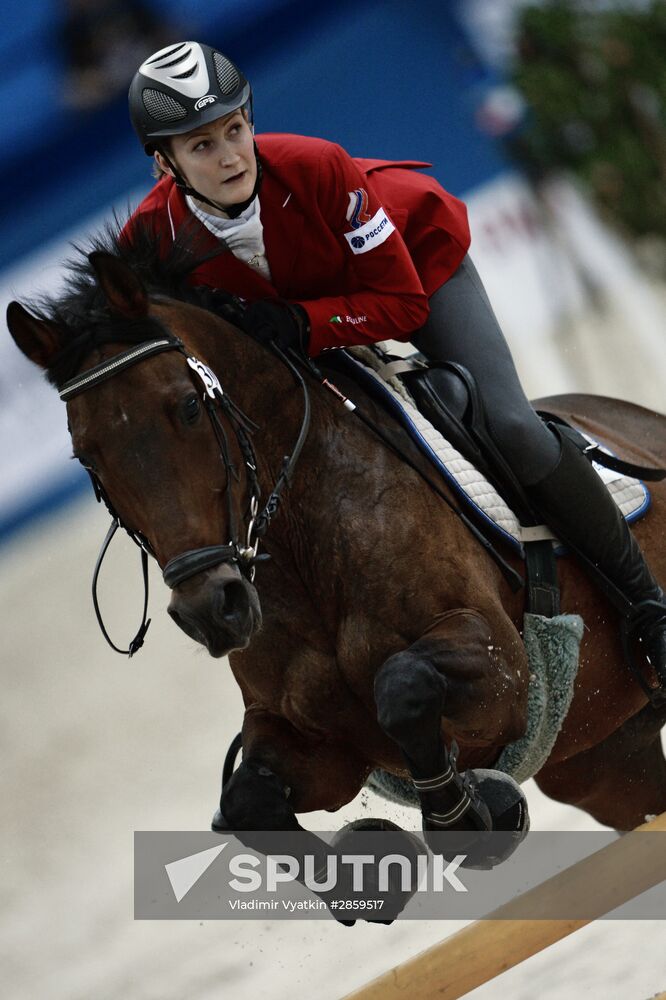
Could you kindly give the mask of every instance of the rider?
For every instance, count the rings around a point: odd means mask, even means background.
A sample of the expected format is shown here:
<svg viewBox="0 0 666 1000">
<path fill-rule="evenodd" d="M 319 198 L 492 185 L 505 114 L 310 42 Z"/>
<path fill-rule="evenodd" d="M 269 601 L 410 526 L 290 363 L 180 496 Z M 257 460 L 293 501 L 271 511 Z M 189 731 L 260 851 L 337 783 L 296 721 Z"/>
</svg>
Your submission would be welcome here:
<svg viewBox="0 0 666 1000">
<path fill-rule="evenodd" d="M 662 685 L 666 687 L 666 598 L 648 568 L 638 545 L 589 460 L 572 440 L 541 421 L 523 394 L 510 352 L 479 277 L 467 253 L 470 237 L 464 205 L 416 168 L 430 164 L 351 158 L 340 146 L 320 139 L 281 134 L 254 135 L 251 87 L 239 69 L 222 53 L 204 44 L 184 42 L 162 49 L 143 62 L 130 85 L 129 99 L 131 120 L 147 155 L 153 156 L 161 178 L 131 217 L 125 233 L 143 219 L 168 243 L 184 225 L 210 246 L 225 249 L 196 270 L 196 282 L 237 294 L 248 301 L 245 324 L 255 336 L 302 349 L 314 357 L 327 348 L 365 344 L 387 339 L 410 340 L 426 357 L 456 362 L 472 373 L 483 400 L 490 435 L 534 507 L 563 540 L 597 566 L 634 607 L 640 639 Z M 461 383 L 453 379 L 447 406 L 464 410 L 467 400 Z"/>
</svg>

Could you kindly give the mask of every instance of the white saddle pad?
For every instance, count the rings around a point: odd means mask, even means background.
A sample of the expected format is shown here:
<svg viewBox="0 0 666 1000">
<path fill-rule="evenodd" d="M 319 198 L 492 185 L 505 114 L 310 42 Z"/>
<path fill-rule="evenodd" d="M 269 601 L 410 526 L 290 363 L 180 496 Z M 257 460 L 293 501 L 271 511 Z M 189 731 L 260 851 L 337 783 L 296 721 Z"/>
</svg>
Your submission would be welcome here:
<svg viewBox="0 0 666 1000">
<path fill-rule="evenodd" d="M 447 441 L 437 429 L 419 412 L 405 387 L 399 384 L 399 391 L 386 381 L 369 365 L 360 361 L 359 356 L 372 363 L 372 352 L 354 348 L 352 352 L 344 351 L 348 359 L 374 381 L 415 441 L 461 497 L 466 500 L 498 531 L 515 546 L 522 548 L 522 542 L 546 538 L 557 539 L 547 526 L 525 527 L 521 525 L 516 515 L 482 474 Z M 627 521 L 634 521 L 644 514 L 650 503 L 650 494 L 642 481 L 618 473 L 594 463 L 594 467 Z"/>
</svg>

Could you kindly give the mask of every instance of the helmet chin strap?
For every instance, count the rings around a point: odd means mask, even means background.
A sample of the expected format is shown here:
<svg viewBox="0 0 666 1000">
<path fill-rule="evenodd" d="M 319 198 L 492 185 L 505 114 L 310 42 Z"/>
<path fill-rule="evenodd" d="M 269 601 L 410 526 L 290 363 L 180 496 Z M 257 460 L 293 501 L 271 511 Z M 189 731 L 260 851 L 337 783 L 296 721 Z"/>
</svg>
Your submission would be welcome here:
<svg viewBox="0 0 666 1000">
<path fill-rule="evenodd" d="M 163 149 L 159 150 L 163 158 L 172 171 L 177 187 L 186 194 L 224 213 L 231 219 L 237 218 L 252 202 L 258 193 L 263 179 L 263 171 L 256 144 L 254 142 L 254 150 L 257 169 L 255 184 L 249 197 L 239 204 L 229 206 L 225 206 L 215 202 L 203 195 L 195 189 L 188 185 L 184 177 Z"/>
</svg>

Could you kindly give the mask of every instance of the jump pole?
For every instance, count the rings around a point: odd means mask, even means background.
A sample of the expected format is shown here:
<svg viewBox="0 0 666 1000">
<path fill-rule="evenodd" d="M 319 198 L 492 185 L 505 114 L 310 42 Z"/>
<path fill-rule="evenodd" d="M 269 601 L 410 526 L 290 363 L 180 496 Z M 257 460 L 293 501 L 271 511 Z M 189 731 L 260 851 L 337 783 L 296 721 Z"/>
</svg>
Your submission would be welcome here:
<svg viewBox="0 0 666 1000">
<path fill-rule="evenodd" d="M 488 917 L 467 926 L 457 933 L 383 974 L 365 986 L 347 995 L 346 1000 L 455 1000 L 653 887 L 666 880 L 666 837 L 623 837 L 568 868 L 491 913 Z M 510 916 L 527 902 L 538 913 L 541 908 L 546 912 L 554 905 L 573 910 L 580 899 L 594 902 L 594 916 L 586 919 L 517 919 Z M 634 832 L 666 832 L 666 812 L 639 827 Z"/>
</svg>

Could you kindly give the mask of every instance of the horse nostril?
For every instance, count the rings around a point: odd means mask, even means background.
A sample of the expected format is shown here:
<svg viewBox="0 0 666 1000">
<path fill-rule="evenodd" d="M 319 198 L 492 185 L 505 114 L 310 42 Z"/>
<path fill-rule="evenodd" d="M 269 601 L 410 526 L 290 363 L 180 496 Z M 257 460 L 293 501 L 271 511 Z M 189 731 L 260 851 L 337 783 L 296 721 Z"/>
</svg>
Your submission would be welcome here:
<svg viewBox="0 0 666 1000">
<path fill-rule="evenodd" d="M 248 606 L 248 598 L 244 587 L 242 581 L 232 581 L 226 584 L 219 596 L 218 605 L 218 614 L 224 620 L 237 622 L 247 610 Z"/>
</svg>

